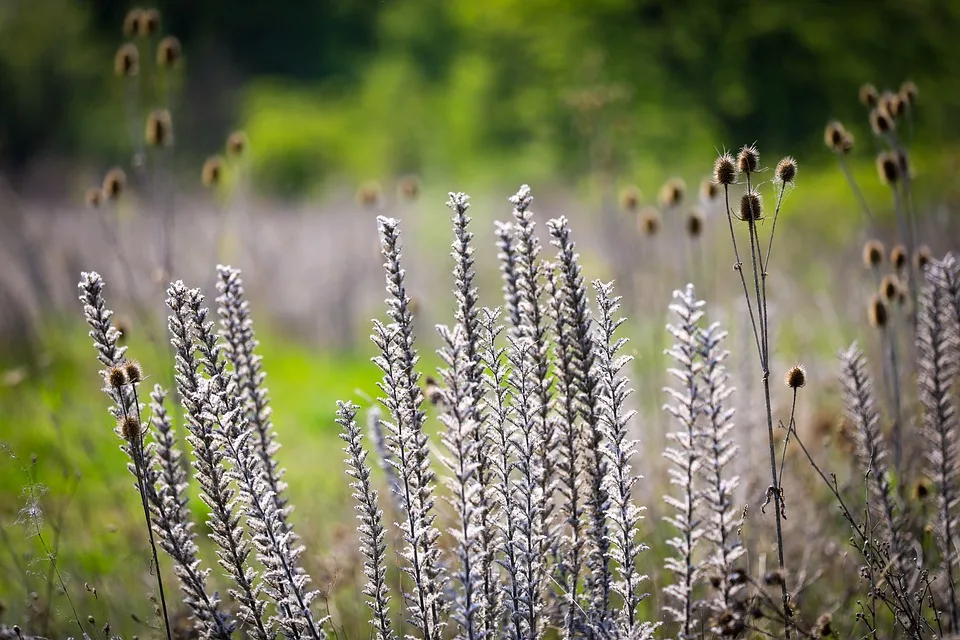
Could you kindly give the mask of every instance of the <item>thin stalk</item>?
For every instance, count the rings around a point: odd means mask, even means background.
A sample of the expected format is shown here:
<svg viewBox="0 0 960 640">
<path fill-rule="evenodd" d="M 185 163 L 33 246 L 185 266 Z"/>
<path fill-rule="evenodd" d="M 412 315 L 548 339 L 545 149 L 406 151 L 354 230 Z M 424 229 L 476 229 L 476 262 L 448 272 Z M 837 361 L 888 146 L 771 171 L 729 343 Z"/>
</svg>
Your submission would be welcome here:
<svg viewBox="0 0 960 640">
<path fill-rule="evenodd" d="M 729 189 L 728 185 L 724 185 L 724 196 L 728 222 L 735 258 L 734 270 L 738 272 L 741 281 L 754 335 L 758 350 L 758 355 L 762 355 L 760 344 L 760 339 L 746 283 L 745 277 L 742 270 L 742 263 L 739 257 L 739 252 L 734 231 L 732 220 L 732 215 L 729 203 Z"/>
<path fill-rule="evenodd" d="M 795 417 L 796 405 L 798 393 L 798 388 L 793 388 L 791 408 L 787 429 L 787 432 L 784 440 L 778 479 L 778 486 L 782 486 L 782 478 L 785 466 L 787 449 L 790 439 L 791 433 L 795 432 Z"/>
<path fill-rule="evenodd" d="M 861 209 L 866 215 L 871 224 L 875 223 L 875 219 L 847 163 L 844 155 L 838 154 L 840 168 L 860 205 Z"/>
<path fill-rule="evenodd" d="M 81 637 L 86 637 L 87 635 L 80 621 L 79 616 L 73 602 L 62 576 L 56 563 L 55 555 L 51 554 L 44 540 L 38 523 L 36 528 L 37 532 L 37 536 L 43 548 L 45 553 L 50 561 L 56 574 L 62 590 L 74 614 L 74 619 L 81 631 Z"/>
</svg>

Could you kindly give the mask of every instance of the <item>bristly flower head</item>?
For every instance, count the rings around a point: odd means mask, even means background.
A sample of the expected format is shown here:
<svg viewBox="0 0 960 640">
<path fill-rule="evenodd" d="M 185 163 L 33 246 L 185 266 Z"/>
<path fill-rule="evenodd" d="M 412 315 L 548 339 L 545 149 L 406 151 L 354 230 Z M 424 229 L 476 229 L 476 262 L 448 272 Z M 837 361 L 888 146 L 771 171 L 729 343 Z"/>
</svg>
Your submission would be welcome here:
<svg viewBox="0 0 960 640">
<path fill-rule="evenodd" d="M 637 223 L 638 231 L 643 235 L 647 237 L 651 237 L 657 234 L 660 228 L 661 219 L 659 211 L 656 208 L 648 206 L 640 211 L 637 218 Z"/>
<path fill-rule="evenodd" d="M 932 259 L 932 252 L 929 246 L 925 245 L 920 245 L 916 250 L 914 256 L 914 265 L 918 271 L 922 273 L 924 272 Z"/>
<path fill-rule="evenodd" d="M 141 365 L 136 361 L 127 361 L 123 366 L 123 367 L 127 382 L 131 384 L 139 384 L 143 379 L 143 371 Z"/>
<path fill-rule="evenodd" d="M 737 173 L 736 165 L 732 156 L 728 153 L 723 153 L 715 160 L 713 176 L 715 184 L 727 186 L 732 184 L 736 181 Z"/>
<path fill-rule="evenodd" d="M 109 386 L 116 389 L 124 386 L 127 382 L 126 372 L 122 366 L 115 366 L 108 369 L 106 373 L 106 381 Z"/>
<path fill-rule="evenodd" d="M 631 213 L 637 210 L 642 199 L 642 195 L 640 189 L 634 185 L 627 185 L 620 190 L 619 197 L 619 203 L 621 210 Z"/>
<path fill-rule="evenodd" d="M 171 146 L 173 139 L 173 134 L 172 121 L 169 110 L 164 109 L 159 109 L 150 113 L 147 120 L 145 134 L 145 139 L 148 145 L 153 146 Z"/>
<path fill-rule="evenodd" d="M 137 24 L 137 32 L 139 36 L 145 38 L 154 36 L 158 32 L 160 24 L 160 14 L 158 10 L 152 8 L 143 10 L 139 14 Z"/>
<path fill-rule="evenodd" d="M 692 238 L 697 238 L 702 234 L 704 222 L 704 216 L 702 210 L 698 207 L 694 207 L 689 211 L 686 221 L 686 230 L 688 235 Z"/>
<path fill-rule="evenodd" d="M 123 34 L 126 39 L 131 39 L 138 35 L 140 18 L 143 11 L 139 8 L 132 8 L 126 15 L 123 24 Z"/>
<path fill-rule="evenodd" d="M 888 151 L 884 151 L 877 156 L 876 163 L 879 176 L 883 183 L 889 185 L 893 185 L 897 183 L 900 178 L 900 168 L 897 156 L 892 152 Z"/>
<path fill-rule="evenodd" d="M 878 106 L 871 110 L 869 117 L 871 128 L 876 136 L 881 137 L 887 135 L 895 129 L 895 124 L 893 118 L 883 109 Z"/>
<path fill-rule="evenodd" d="M 249 141 L 245 132 L 241 130 L 238 130 L 231 133 L 228 137 L 226 143 L 226 148 L 227 156 L 231 158 L 238 158 L 243 156 L 247 150 Z"/>
<path fill-rule="evenodd" d="M 806 383 L 806 372 L 804 367 L 798 364 L 789 369 L 786 373 L 784 379 L 784 384 L 789 388 L 796 390 L 804 387 Z"/>
<path fill-rule="evenodd" d="M 718 184 L 708 178 L 701 181 L 700 188 L 700 198 L 702 203 L 706 204 L 710 204 L 718 200 L 721 194 L 721 190 Z"/>
<path fill-rule="evenodd" d="M 684 199 L 686 188 L 684 181 L 679 178 L 675 177 L 668 180 L 661 188 L 659 195 L 660 206 L 666 209 L 678 207 Z"/>
<path fill-rule="evenodd" d="M 111 169 L 107 172 L 103 181 L 102 189 L 104 197 L 110 200 L 116 200 L 121 196 L 126 187 L 127 181 L 125 172 L 119 166 Z"/>
<path fill-rule="evenodd" d="M 907 258 L 907 251 L 905 246 L 901 244 L 897 244 L 892 249 L 890 255 L 890 262 L 899 273 L 906 266 Z"/>
<path fill-rule="evenodd" d="M 871 326 L 875 328 L 882 328 L 886 326 L 888 319 L 888 311 L 885 304 L 878 294 L 874 294 L 871 299 L 868 306 L 868 320 Z"/>
<path fill-rule="evenodd" d="M 102 205 L 103 199 L 103 194 L 101 189 L 96 187 L 89 187 L 85 194 L 85 200 L 86 206 L 92 209 L 97 209 Z"/>
<path fill-rule="evenodd" d="M 397 188 L 398 196 L 402 199 L 408 202 L 414 202 L 419 198 L 421 191 L 421 184 L 419 178 L 414 175 L 408 175 L 401 178 L 398 183 Z"/>
<path fill-rule="evenodd" d="M 905 106 L 899 94 L 888 91 L 885 91 L 878 101 L 877 108 L 884 112 L 894 121 L 904 113 Z"/>
<path fill-rule="evenodd" d="M 793 157 L 788 156 L 781 159 L 777 165 L 775 171 L 775 182 L 784 183 L 794 183 L 797 172 L 797 162 Z"/>
<path fill-rule="evenodd" d="M 179 65 L 182 58 L 182 49 L 180 41 L 174 36 L 168 35 L 161 40 L 157 48 L 157 66 L 162 69 L 172 69 Z"/>
<path fill-rule="evenodd" d="M 761 196 L 754 190 L 743 194 L 741 198 L 741 202 L 738 216 L 741 221 L 746 221 L 752 223 L 762 219 L 762 201 Z"/>
<path fill-rule="evenodd" d="M 757 171 L 759 167 L 759 154 L 755 145 L 744 145 L 741 149 L 737 157 L 737 164 L 738 170 L 742 173 L 753 173 Z"/>
<path fill-rule="evenodd" d="M 827 124 L 824 134 L 824 140 L 827 147 L 837 154 L 846 154 L 850 152 L 854 145 L 854 138 L 852 133 L 848 132 L 842 124 L 838 121 L 832 121 Z"/>
<path fill-rule="evenodd" d="M 889 304 L 897 299 L 901 288 L 899 278 L 893 274 L 887 274 L 882 280 L 879 289 L 879 293 L 882 299 Z"/>
<path fill-rule="evenodd" d="M 899 93 L 900 98 L 906 107 L 911 107 L 915 105 L 919 93 L 917 85 L 912 81 L 909 80 L 904 82 L 901 86 Z"/>
<path fill-rule="evenodd" d="M 141 427 L 138 420 L 135 416 L 129 415 L 118 420 L 117 430 L 124 439 L 130 442 L 134 442 L 139 436 L 141 431 Z"/>
<path fill-rule="evenodd" d="M 214 155 L 207 158 L 203 165 L 201 175 L 203 187 L 213 187 L 219 184 L 221 180 L 223 171 L 223 163 L 222 158 L 218 155 Z"/>
<path fill-rule="evenodd" d="M 136 75 L 139 71 L 139 53 L 137 47 L 129 42 L 120 46 L 115 55 L 114 62 L 114 68 L 115 72 L 118 76 L 127 77 Z"/>
<path fill-rule="evenodd" d="M 859 101 L 865 106 L 869 108 L 875 107 L 879 98 L 879 94 L 875 86 L 869 82 L 860 87 L 859 94 Z"/>
<path fill-rule="evenodd" d="M 884 245 L 879 240 L 871 239 L 866 242 L 863 247 L 862 257 L 865 267 L 872 269 L 877 269 L 882 264 L 885 253 Z"/>
</svg>

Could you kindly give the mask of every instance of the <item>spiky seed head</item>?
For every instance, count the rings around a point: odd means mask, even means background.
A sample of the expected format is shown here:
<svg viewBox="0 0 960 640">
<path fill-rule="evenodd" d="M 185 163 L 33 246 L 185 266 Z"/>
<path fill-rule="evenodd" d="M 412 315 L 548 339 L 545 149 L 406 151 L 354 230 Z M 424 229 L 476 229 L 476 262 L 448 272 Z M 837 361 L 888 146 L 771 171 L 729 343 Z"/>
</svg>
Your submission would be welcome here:
<svg viewBox="0 0 960 640">
<path fill-rule="evenodd" d="M 213 187 L 218 185 L 222 179 L 223 167 L 223 163 L 222 158 L 218 155 L 214 155 L 207 158 L 202 166 L 201 177 L 203 186 L 208 187 Z"/>
<path fill-rule="evenodd" d="M 914 254 L 914 265 L 916 269 L 922 273 L 924 272 L 932 259 L 932 252 L 929 246 L 925 245 L 920 245 L 916 250 Z"/>
<path fill-rule="evenodd" d="M 885 304 L 878 294 L 874 294 L 871 299 L 868 306 L 868 320 L 870 325 L 875 328 L 881 328 L 885 327 L 888 321 L 888 310 Z"/>
<path fill-rule="evenodd" d="M 859 101 L 865 106 L 869 108 L 875 107 L 879 98 L 879 94 L 878 91 L 874 85 L 870 83 L 864 83 L 859 90 Z"/>
<path fill-rule="evenodd" d="M 744 145 L 738 154 L 737 159 L 737 167 L 740 172 L 749 174 L 757 171 L 759 167 L 759 154 L 755 145 Z"/>
<path fill-rule="evenodd" d="M 642 195 L 639 188 L 633 184 L 622 187 L 619 193 L 619 205 L 622 211 L 632 213 L 636 211 L 640 205 Z"/>
<path fill-rule="evenodd" d="M 117 76 L 127 77 L 136 75 L 139 71 L 139 52 L 136 46 L 130 43 L 125 43 L 119 47 L 115 55 L 114 62 L 114 69 Z"/>
<path fill-rule="evenodd" d="M 180 42 L 175 36 L 169 35 L 161 39 L 157 47 L 157 66 L 162 69 L 171 69 L 177 67 L 182 59 L 182 47 Z"/>
<path fill-rule="evenodd" d="M 862 254 L 863 263 L 867 268 L 874 269 L 878 268 L 882 264 L 885 253 L 884 245 L 879 240 L 871 239 L 864 244 Z"/>
<path fill-rule="evenodd" d="M 762 200 L 760 195 L 755 191 L 750 191 L 742 195 L 739 212 L 739 220 L 751 223 L 762 219 Z"/>
<path fill-rule="evenodd" d="M 125 190 L 127 182 L 126 174 L 120 167 L 114 167 L 107 172 L 103 181 L 102 190 L 105 197 L 110 200 L 115 200 L 119 198 Z"/>
<path fill-rule="evenodd" d="M 124 364 L 124 370 L 127 381 L 131 384 L 137 384 L 141 382 L 143 378 L 143 371 L 139 362 L 135 361 L 129 361 Z"/>
<path fill-rule="evenodd" d="M 911 107 L 916 104 L 916 101 L 919 93 L 917 85 L 912 81 L 908 80 L 902 84 L 899 93 L 900 97 L 906 107 Z"/>
<path fill-rule="evenodd" d="M 664 208 L 674 208 L 679 206 L 684 199 L 686 188 L 684 181 L 677 176 L 668 180 L 661 188 L 659 194 L 659 199 L 660 205 Z"/>
<path fill-rule="evenodd" d="M 154 8 L 141 10 L 137 23 L 137 32 L 139 36 L 145 38 L 154 36 L 158 32 L 160 24 L 160 14 L 158 10 Z"/>
<path fill-rule="evenodd" d="M 123 438 L 130 442 L 135 442 L 138 438 L 141 432 L 141 427 L 138 419 L 134 416 L 130 415 L 120 419 L 118 425 L 118 430 Z"/>
<path fill-rule="evenodd" d="M 919 502 L 924 502 L 929 498 L 932 493 L 932 487 L 930 481 L 926 478 L 920 478 L 913 484 L 911 492 L 913 498 Z"/>
<path fill-rule="evenodd" d="M 229 135 L 226 142 L 226 150 L 228 157 L 235 158 L 242 157 L 248 148 L 249 144 L 248 138 L 244 131 L 240 130 L 236 130 Z"/>
<path fill-rule="evenodd" d="M 103 202 L 103 193 L 101 189 L 96 187 L 89 187 L 85 194 L 85 202 L 87 207 L 93 209 L 99 208 Z"/>
<path fill-rule="evenodd" d="M 686 221 L 686 230 L 688 235 L 692 238 L 697 238 L 702 234 L 704 223 L 704 215 L 702 211 L 699 207 L 694 207 L 689 211 Z"/>
<path fill-rule="evenodd" d="M 891 120 L 895 120 L 902 115 L 904 109 L 904 105 L 898 93 L 894 93 L 886 90 L 879 98 L 876 109 L 886 114 Z"/>
<path fill-rule="evenodd" d="M 879 137 L 885 136 L 894 130 L 895 124 L 890 115 L 884 110 L 879 107 L 876 107 L 870 111 L 869 119 L 871 127 L 874 134 Z"/>
<path fill-rule="evenodd" d="M 806 373 L 805 368 L 801 365 L 795 365 L 786 372 L 784 379 L 784 384 L 789 388 L 796 390 L 804 387 L 806 383 Z"/>
<path fill-rule="evenodd" d="M 833 634 L 832 623 L 832 617 L 830 613 L 823 613 L 818 619 L 814 629 L 814 637 L 822 639 L 830 636 Z"/>
<path fill-rule="evenodd" d="M 659 211 L 656 208 L 647 206 L 638 213 L 637 222 L 638 231 L 643 235 L 647 237 L 653 237 L 658 233 L 661 225 L 661 219 Z"/>
<path fill-rule="evenodd" d="M 846 154 L 853 148 L 854 140 L 853 135 L 847 131 L 841 122 L 834 120 L 827 124 L 824 131 L 824 141 L 827 147 L 837 154 Z"/>
<path fill-rule="evenodd" d="M 358 190 L 357 195 L 357 199 L 358 203 L 367 208 L 374 208 L 379 206 L 382 201 L 382 191 L 378 182 L 370 181 L 361 186 Z"/>
<path fill-rule="evenodd" d="M 793 157 L 787 156 L 780 160 L 777 165 L 775 171 L 775 181 L 783 183 L 794 183 L 797 172 L 797 162 Z"/>
<path fill-rule="evenodd" d="M 890 255 L 890 262 L 899 273 L 906 266 L 907 256 L 906 247 L 901 244 L 897 244 L 892 249 Z"/>
<path fill-rule="evenodd" d="M 715 161 L 713 174 L 714 182 L 719 185 L 727 186 L 732 184 L 736 181 L 737 173 L 737 167 L 733 157 L 728 153 L 723 153 Z"/>
<path fill-rule="evenodd" d="M 107 370 L 106 375 L 106 381 L 109 386 L 113 388 L 119 388 L 124 386 L 127 382 L 126 370 L 121 366 L 114 366 Z"/>
<path fill-rule="evenodd" d="M 404 200 L 410 202 L 414 202 L 419 198 L 421 191 L 421 186 L 419 178 L 414 175 L 408 175 L 403 177 L 399 180 L 397 189 L 399 197 Z"/>
<path fill-rule="evenodd" d="M 900 177 L 900 168 L 898 159 L 896 155 L 889 151 L 885 151 L 878 154 L 876 161 L 876 165 L 881 182 L 888 185 L 896 184 Z"/>
<path fill-rule="evenodd" d="M 705 179 L 701 181 L 700 188 L 700 198 L 703 203 L 708 204 L 712 203 L 721 197 L 721 188 L 714 182 L 709 179 Z"/>
<path fill-rule="evenodd" d="M 159 109 L 151 112 L 147 119 L 145 134 L 145 140 L 149 146 L 168 146 L 172 144 L 173 136 L 172 120 L 169 111 L 165 109 Z"/>
<path fill-rule="evenodd" d="M 899 279 L 895 274 L 887 274 L 881 281 L 879 289 L 879 293 L 882 299 L 889 304 L 896 300 L 898 296 L 901 287 Z"/>
<path fill-rule="evenodd" d="M 124 19 L 123 26 L 123 34 L 125 38 L 130 39 L 138 35 L 140 17 L 143 11 L 139 8 L 134 8 L 129 10 Z"/>
</svg>

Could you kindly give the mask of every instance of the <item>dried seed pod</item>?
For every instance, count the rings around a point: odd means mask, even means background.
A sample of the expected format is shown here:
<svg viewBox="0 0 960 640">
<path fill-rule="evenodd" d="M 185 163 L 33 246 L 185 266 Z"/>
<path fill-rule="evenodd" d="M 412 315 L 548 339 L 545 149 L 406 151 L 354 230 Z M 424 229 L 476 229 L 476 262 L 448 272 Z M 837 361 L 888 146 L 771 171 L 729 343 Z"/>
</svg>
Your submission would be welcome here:
<svg viewBox="0 0 960 640">
<path fill-rule="evenodd" d="M 161 40 L 157 47 L 157 66 L 162 69 L 172 69 L 179 65 L 182 58 L 182 47 L 180 42 L 175 36 L 169 35 Z"/>
<path fill-rule="evenodd" d="M 223 165 L 222 158 L 218 155 L 214 155 L 207 158 L 203 165 L 201 173 L 201 178 L 203 186 L 208 187 L 213 187 L 219 184 L 221 180 L 223 171 Z"/>
<path fill-rule="evenodd" d="M 249 142 L 245 132 L 241 130 L 238 130 L 231 133 L 228 137 L 226 143 L 226 150 L 228 157 L 234 158 L 238 158 L 243 156 L 248 148 Z"/>
<path fill-rule="evenodd" d="M 637 219 L 637 227 L 639 232 L 646 237 L 653 237 L 658 233 L 661 225 L 661 219 L 659 211 L 653 207 L 646 207 L 639 212 Z"/>
<path fill-rule="evenodd" d="M 698 207 L 694 207 L 689 212 L 686 219 L 686 229 L 687 233 L 690 237 L 695 239 L 699 237 L 702 233 L 705 219 L 703 213 Z"/>
<path fill-rule="evenodd" d="M 879 137 L 884 136 L 895 130 L 895 124 L 893 118 L 884 110 L 878 106 L 871 110 L 869 117 L 871 128 L 875 135 Z"/>
<path fill-rule="evenodd" d="M 795 158 L 788 156 L 780 160 L 775 169 L 775 181 L 782 183 L 794 183 L 797 172 L 797 164 Z"/>
<path fill-rule="evenodd" d="M 801 365 L 795 365 L 786 372 L 784 379 L 784 383 L 787 387 L 795 390 L 804 387 L 806 383 L 806 373 L 805 368 Z"/>
<path fill-rule="evenodd" d="M 141 427 L 138 419 L 134 416 L 127 416 L 120 419 L 118 425 L 118 430 L 124 439 L 130 442 L 134 442 L 139 438 L 141 431 Z"/>
<path fill-rule="evenodd" d="M 114 69 L 117 76 L 128 77 L 137 75 L 139 71 L 139 52 L 136 46 L 130 43 L 125 43 L 119 47 L 115 55 L 114 62 Z"/>
<path fill-rule="evenodd" d="M 621 210 L 631 213 L 635 212 L 638 208 L 642 199 L 642 195 L 639 188 L 634 185 L 627 185 L 620 189 L 618 201 Z"/>
<path fill-rule="evenodd" d="M 684 198 L 686 189 L 684 181 L 679 178 L 675 177 L 668 180 L 661 188 L 659 195 L 659 201 L 662 208 L 676 208 L 681 204 Z"/>
<path fill-rule="evenodd" d="M 869 83 L 866 83 L 860 87 L 859 94 L 859 101 L 865 106 L 869 108 L 875 107 L 879 98 L 879 94 L 875 86 Z"/>
<path fill-rule="evenodd" d="M 109 386 L 113 388 L 119 388 L 125 385 L 127 381 L 126 373 L 123 367 L 119 366 L 114 366 L 107 370 L 106 375 L 106 381 Z"/>
<path fill-rule="evenodd" d="M 714 182 L 719 185 L 727 186 L 732 184 L 736 181 L 737 171 L 736 165 L 732 156 L 728 153 L 724 153 L 717 158 L 714 165 Z"/>
<path fill-rule="evenodd" d="M 755 190 L 742 194 L 739 212 L 738 216 L 740 220 L 752 223 L 762 219 L 762 198 Z"/>
<path fill-rule="evenodd" d="M 824 133 L 824 139 L 826 146 L 836 153 L 846 153 L 850 150 L 847 147 L 847 139 L 848 133 L 843 125 L 838 121 L 831 121 L 826 125 Z M 849 146 L 852 148 L 852 136 L 850 136 Z"/>
<path fill-rule="evenodd" d="M 916 269 L 922 273 L 924 272 L 932 259 L 932 253 L 930 247 L 926 245 L 920 245 L 916 250 L 914 254 L 914 265 Z"/>
<path fill-rule="evenodd" d="M 888 310 L 885 304 L 878 294 L 874 294 L 871 299 L 868 306 L 868 320 L 870 325 L 875 328 L 881 328 L 885 327 L 889 319 Z"/>
<path fill-rule="evenodd" d="M 103 194 L 108 200 L 115 200 L 119 198 L 126 189 L 127 180 L 125 172 L 120 167 L 116 167 L 109 170 L 104 177 L 102 188 Z"/>
<path fill-rule="evenodd" d="M 900 280 L 895 274 L 887 274 L 881 281 L 879 289 L 879 293 L 881 297 L 886 303 L 890 304 L 898 298 L 901 288 Z"/>
<path fill-rule="evenodd" d="M 907 259 L 907 251 L 905 246 L 899 243 L 892 248 L 890 256 L 890 261 L 898 273 L 902 271 L 906 265 Z"/>
<path fill-rule="evenodd" d="M 757 171 L 759 167 L 759 154 L 755 145 L 744 145 L 738 154 L 737 159 L 737 167 L 740 172 L 749 174 Z"/>
<path fill-rule="evenodd" d="M 721 190 L 718 184 L 708 179 L 701 180 L 700 189 L 700 196 L 701 202 L 708 204 L 712 203 L 720 198 L 721 194 Z"/>
<path fill-rule="evenodd" d="M 871 239 L 864 244 L 862 255 L 863 263 L 867 268 L 876 269 L 882 264 L 885 253 L 884 245 L 879 240 Z"/>
<path fill-rule="evenodd" d="M 160 21 L 160 15 L 158 10 L 151 8 L 140 11 L 137 23 L 137 32 L 139 36 L 145 38 L 154 36 L 159 31 Z"/>
<path fill-rule="evenodd" d="M 124 370 L 127 381 L 131 384 L 136 384 L 142 381 L 143 377 L 143 373 L 141 365 L 136 361 L 129 361 L 124 364 Z"/>
<path fill-rule="evenodd" d="M 170 114 L 166 109 L 160 109 L 150 113 L 147 120 L 145 134 L 145 139 L 148 145 L 153 146 L 171 146 L 173 139 L 173 133 L 172 122 Z"/>
<path fill-rule="evenodd" d="M 123 26 L 123 34 L 126 39 L 131 39 L 137 36 L 139 32 L 139 24 L 143 10 L 139 8 L 134 8 L 129 10 L 124 19 Z"/>
<path fill-rule="evenodd" d="M 912 81 L 909 80 L 904 82 L 901 86 L 899 93 L 900 98 L 906 107 L 910 107 L 914 106 L 918 97 L 918 86 Z"/>
<path fill-rule="evenodd" d="M 895 154 L 888 151 L 884 151 L 877 156 L 876 163 L 877 168 L 880 179 L 884 184 L 893 185 L 900 179 L 900 165 L 899 160 Z"/>
</svg>

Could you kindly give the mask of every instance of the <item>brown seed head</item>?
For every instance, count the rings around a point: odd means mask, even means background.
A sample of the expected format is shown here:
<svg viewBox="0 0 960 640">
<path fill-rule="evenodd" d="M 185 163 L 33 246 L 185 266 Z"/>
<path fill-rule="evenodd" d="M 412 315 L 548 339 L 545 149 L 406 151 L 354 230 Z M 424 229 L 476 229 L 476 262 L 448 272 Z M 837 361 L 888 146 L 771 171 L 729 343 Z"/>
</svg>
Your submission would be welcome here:
<svg viewBox="0 0 960 640">
<path fill-rule="evenodd" d="M 378 182 L 370 181 L 361 186 L 357 193 L 357 201 L 366 208 L 373 208 L 379 206 L 382 200 L 382 191 Z"/>
<path fill-rule="evenodd" d="M 765 573 L 763 577 L 763 582 L 768 586 L 777 586 L 785 584 L 786 574 L 785 569 L 779 569 Z"/>
<path fill-rule="evenodd" d="M 796 161 L 793 157 L 787 156 L 780 160 L 776 167 L 775 174 L 775 181 L 783 183 L 790 183 L 794 182 L 797 172 L 797 165 Z"/>
<path fill-rule="evenodd" d="M 115 366 L 107 370 L 106 377 L 107 385 L 113 388 L 119 388 L 125 385 L 127 382 L 126 372 L 122 366 Z"/>
<path fill-rule="evenodd" d="M 879 240 L 871 239 L 864 244 L 862 255 L 863 263 L 867 268 L 876 269 L 882 264 L 885 253 L 884 245 Z"/>
<path fill-rule="evenodd" d="M 134 416 L 127 416 L 120 419 L 118 423 L 118 430 L 123 438 L 130 442 L 135 442 L 139 438 L 141 431 L 141 427 L 138 419 Z"/>
<path fill-rule="evenodd" d="M 419 178 L 415 174 L 402 177 L 398 183 L 398 195 L 404 200 L 411 202 L 415 202 L 419 197 L 421 190 L 421 186 Z"/>
<path fill-rule="evenodd" d="M 742 194 L 740 206 L 738 219 L 752 223 L 762 219 L 762 200 L 759 194 L 755 191 L 752 191 Z"/>
<path fill-rule="evenodd" d="M 160 24 L 160 13 L 155 9 L 152 8 L 141 11 L 137 24 L 137 32 L 140 37 L 151 37 L 158 32 Z"/>
<path fill-rule="evenodd" d="M 129 10 L 124 19 L 123 26 L 123 34 L 125 38 L 130 39 L 138 35 L 140 18 L 143 11 L 139 8 L 134 8 Z"/>
<path fill-rule="evenodd" d="M 832 625 L 832 617 L 830 613 L 823 613 L 818 619 L 814 629 L 814 636 L 817 638 L 825 638 L 830 636 L 833 634 Z"/>
<path fill-rule="evenodd" d="M 846 153 L 844 143 L 847 132 L 844 126 L 838 121 L 831 121 L 826 126 L 824 132 L 824 139 L 826 146 L 836 153 Z"/>
<path fill-rule="evenodd" d="M 752 173 L 757 171 L 759 166 L 759 154 L 755 145 L 744 145 L 738 154 L 737 159 L 738 170 L 742 173 Z"/>
<path fill-rule="evenodd" d="M 884 301 L 889 304 L 897 299 L 901 287 L 899 279 L 895 274 L 887 274 L 882 280 L 879 289 L 879 294 Z"/>
<path fill-rule="evenodd" d="M 716 184 L 725 186 L 733 184 L 736 180 L 737 170 L 733 157 L 729 153 L 724 153 L 717 158 L 714 165 L 713 177 Z"/>
<path fill-rule="evenodd" d="M 894 121 L 903 114 L 904 109 L 904 105 L 903 101 L 898 93 L 893 93 L 889 91 L 885 91 L 878 102 L 877 108 L 886 113 Z"/>
<path fill-rule="evenodd" d="M 97 209 L 102 205 L 103 199 L 103 193 L 101 189 L 95 187 L 87 188 L 85 195 L 85 200 L 86 206 L 92 209 Z"/>
<path fill-rule="evenodd" d="M 128 383 L 136 384 L 142 381 L 143 377 L 143 373 L 141 365 L 136 361 L 129 361 L 124 364 L 124 369 Z"/>
<path fill-rule="evenodd" d="M 226 149 L 228 157 L 234 158 L 243 156 L 248 148 L 249 144 L 247 136 L 244 131 L 238 130 L 233 132 L 228 136 L 226 144 Z"/>
<path fill-rule="evenodd" d="M 899 273 L 906 266 L 907 256 L 907 252 L 905 246 L 901 244 L 898 244 L 893 247 L 890 254 L 890 262 Z"/>
<path fill-rule="evenodd" d="M 684 198 L 686 187 L 684 181 L 679 178 L 675 177 L 668 180 L 661 188 L 659 194 L 659 199 L 660 205 L 664 208 L 674 208 L 679 206 L 682 202 Z"/>
<path fill-rule="evenodd" d="M 698 238 L 702 233 L 705 219 L 702 210 L 698 207 L 694 207 L 689 211 L 686 221 L 686 230 L 688 235 L 692 238 Z"/>
<path fill-rule="evenodd" d="M 638 187 L 634 185 L 628 185 L 621 188 L 618 198 L 620 209 L 626 212 L 635 212 L 638 208 L 642 199 L 642 195 Z"/>
<path fill-rule="evenodd" d="M 203 165 L 201 173 L 201 178 L 203 186 L 208 187 L 213 187 L 219 184 L 221 180 L 223 171 L 223 163 L 222 158 L 218 155 L 214 155 L 207 158 Z"/>
<path fill-rule="evenodd" d="M 166 109 L 160 109 L 150 113 L 147 120 L 145 134 L 145 139 L 148 145 L 153 146 L 168 146 L 172 144 L 173 138 L 173 133 L 172 122 L 170 114 Z"/>
<path fill-rule="evenodd" d="M 709 179 L 705 179 L 701 181 L 700 188 L 700 196 L 701 202 L 708 204 L 718 200 L 721 194 L 721 190 L 717 183 L 714 182 Z"/>
<path fill-rule="evenodd" d="M 921 478 L 914 483 L 911 493 L 915 500 L 921 502 L 925 502 L 930 496 L 932 492 L 932 487 L 930 481 L 926 478 Z"/>
<path fill-rule="evenodd" d="M 884 184 L 893 185 L 900 179 L 900 165 L 898 157 L 892 152 L 888 151 L 884 151 L 877 156 L 876 163 L 879 176 L 881 180 Z"/>
<path fill-rule="evenodd" d="M 795 365 L 786 372 L 784 379 L 784 383 L 788 388 L 795 389 L 799 389 L 804 387 L 806 383 L 806 373 L 805 368 L 801 365 Z"/>
<path fill-rule="evenodd" d="M 886 326 L 888 319 L 888 310 L 885 304 L 878 294 L 874 294 L 871 299 L 868 306 L 868 320 L 870 325 L 875 328 L 882 328 Z"/>
<path fill-rule="evenodd" d="M 930 247 L 926 245 L 920 245 L 916 250 L 914 256 L 914 265 L 916 269 L 922 273 L 924 272 L 932 259 L 932 253 Z"/>
<path fill-rule="evenodd" d="M 642 209 L 637 216 L 637 227 L 639 232 L 646 237 L 654 237 L 658 232 L 661 225 L 661 219 L 659 211 L 655 208 L 649 206 Z"/>
<path fill-rule="evenodd" d="M 908 80 L 902 84 L 899 92 L 899 96 L 906 107 L 911 107 L 915 104 L 918 97 L 918 86 L 912 81 Z"/>
<path fill-rule="evenodd" d="M 180 42 L 175 36 L 169 35 L 161 40 L 157 47 L 157 66 L 162 69 L 172 69 L 179 65 L 182 58 L 182 47 Z"/>
<path fill-rule="evenodd" d="M 117 76 L 127 77 L 137 75 L 139 68 L 139 52 L 136 46 L 130 43 L 125 43 L 119 47 L 115 55 L 114 62 L 114 69 Z"/>
<path fill-rule="evenodd" d="M 876 106 L 879 97 L 879 93 L 874 85 L 870 83 L 864 83 L 859 90 L 859 101 L 865 106 L 869 108 Z"/>
<path fill-rule="evenodd" d="M 888 113 L 878 106 L 871 110 L 869 118 L 871 127 L 875 135 L 879 137 L 887 135 L 895 129 L 895 125 L 894 121 Z"/>
<path fill-rule="evenodd" d="M 106 174 L 103 181 L 102 190 L 105 197 L 110 200 L 117 200 L 122 194 L 126 187 L 127 181 L 125 172 L 120 167 L 116 167 L 109 170 Z"/>
</svg>

